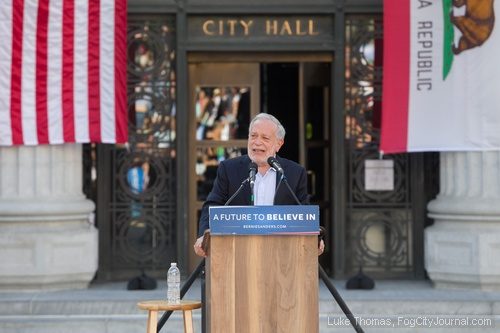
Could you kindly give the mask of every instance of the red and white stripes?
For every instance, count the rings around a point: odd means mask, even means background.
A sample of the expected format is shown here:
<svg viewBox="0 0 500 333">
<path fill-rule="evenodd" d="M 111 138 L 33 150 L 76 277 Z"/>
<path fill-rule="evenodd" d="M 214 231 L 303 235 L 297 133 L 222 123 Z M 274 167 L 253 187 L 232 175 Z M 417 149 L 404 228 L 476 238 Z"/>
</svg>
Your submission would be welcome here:
<svg viewBox="0 0 500 333">
<path fill-rule="evenodd" d="M 123 143 L 127 141 L 126 74 L 126 0 L 3 0 L 0 4 L 0 37 L 4 44 L 0 51 L 0 145 L 27 145 L 81 142 Z"/>
</svg>

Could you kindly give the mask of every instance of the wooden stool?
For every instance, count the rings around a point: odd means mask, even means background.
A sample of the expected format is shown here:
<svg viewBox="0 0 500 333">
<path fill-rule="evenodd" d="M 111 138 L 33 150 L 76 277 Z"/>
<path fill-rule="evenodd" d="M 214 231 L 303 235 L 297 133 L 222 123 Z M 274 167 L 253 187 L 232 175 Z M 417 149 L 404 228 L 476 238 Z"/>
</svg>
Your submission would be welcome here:
<svg viewBox="0 0 500 333">
<path fill-rule="evenodd" d="M 201 301 L 181 300 L 181 304 L 171 304 L 165 301 L 152 300 L 154 301 L 142 301 L 137 304 L 139 308 L 144 310 L 148 310 L 148 314 L 147 333 L 157 333 L 158 311 L 172 311 L 181 310 L 183 311 L 184 327 L 184 331 L 187 333 L 193 333 L 192 310 L 195 309 L 201 308 Z"/>
</svg>

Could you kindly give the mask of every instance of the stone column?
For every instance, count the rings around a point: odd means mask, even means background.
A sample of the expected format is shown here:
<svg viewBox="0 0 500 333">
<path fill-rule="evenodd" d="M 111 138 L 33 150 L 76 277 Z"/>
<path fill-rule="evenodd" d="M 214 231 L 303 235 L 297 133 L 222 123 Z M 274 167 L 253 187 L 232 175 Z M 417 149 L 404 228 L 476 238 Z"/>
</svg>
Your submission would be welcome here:
<svg viewBox="0 0 500 333">
<path fill-rule="evenodd" d="M 428 204 L 429 216 L 435 220 L 434 225 L 425 229 L 425 265 L 431 279 L 437 288 L 461 288 L 491 290 L 500 290 L 500 152 L 453 152 L 441 153 L 440 178 L 440 192 L 436 199 Z"/>
<path fill-rule="evenodd" d="M 89 217 L 95 205 L 84 197 L 82 190 L 82 148 L 80 144 L 55 145 L 0 147 L 0 290 L 14 290 L 86 288 L 97 270 L 98 230 L 90 223 Z"/>
</svg>

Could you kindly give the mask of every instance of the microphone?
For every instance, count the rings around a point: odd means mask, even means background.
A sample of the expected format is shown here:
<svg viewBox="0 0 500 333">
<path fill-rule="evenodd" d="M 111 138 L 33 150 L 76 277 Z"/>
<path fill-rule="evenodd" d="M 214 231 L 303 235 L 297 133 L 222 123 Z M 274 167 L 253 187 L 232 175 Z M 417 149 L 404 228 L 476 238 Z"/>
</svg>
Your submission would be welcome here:
<svg viewBox="0 0 500 333">
<path fill-rule="evenodd" d="M 284 171 L 276 158 L 271 156 L 267 160 L 268 164 L 282 174 L 278 185 L 276 188 L 275 197 L 275 199 L 278 192 L 278 190 L 282 182 L 285 183 L 286 186 L 290 194 L 291 194 L 295 201 L 298 205 L 302 205 L 302 204 L 297 197 L 295 193 L 290 186 L 285 176 Z"/>
<path fill-rule="evenodd" d="M 283 177 L 284 175 L 284 171 L 276 158 L 271 156 L 271 157 L 268 158 L 267 161 L 269 165 L 282 174 Z"/>
<path fill-rule="evenodd" d="M 253 193 L 253 189 L 255 184 L 255 179 L 258 168 L 257 164 L 255 162 L 251 162 L 249 165 L 249 181 L 250 187 Z"/>
</svg>

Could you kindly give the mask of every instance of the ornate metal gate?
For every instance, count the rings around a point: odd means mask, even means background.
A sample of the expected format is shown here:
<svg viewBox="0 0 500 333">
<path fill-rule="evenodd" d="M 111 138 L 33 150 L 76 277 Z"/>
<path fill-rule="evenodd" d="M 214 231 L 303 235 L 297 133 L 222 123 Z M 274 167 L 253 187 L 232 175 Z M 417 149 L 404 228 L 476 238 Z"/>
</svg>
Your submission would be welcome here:
<svg viewBox="0 0 500 333">
<path fill-rule="evenodd" d="M 354 16 L 346 18 L 346 80 L 345 149 L 347 166 L 346 239 L 346 248 L 345 265 L 347 275 L 355 273 L 360 267 L 372 277 L 414 277 L 423 276 L 423 259 L 421 253 L 423 246 L 422 237 L 425 220 L 425 184 L 417 180 L 423 179 L 423 154 L 400 154 L 382 157 L 383 159 L 392 160 L 394 164 L 394 189 L 385 191 L 370 191 L 365 188 L 365 161 L 379 159 L 380 120 L 382 83 L 382 16 Z"/>
<path fill-rule="evenodd" d="M 128 92 L 129 144 L 120 146 L 97 145 L 98 180 L 97 203 L 97 221 L 100 232 L 100 256 L 99 279 L 122 279 L 138 275 L 139 271 L 144 271 L 154 276 L 164 273 L 168 264 L 176 255 L 175 223 L 176 213 L 176 186 L 175 182 L 176 154 L 176 100 L 175 35 L 174 31 L 175 23 L 173 18 L 129 16 L 128 27 L 128 75 L 127 82 Z"/>
</svg>

